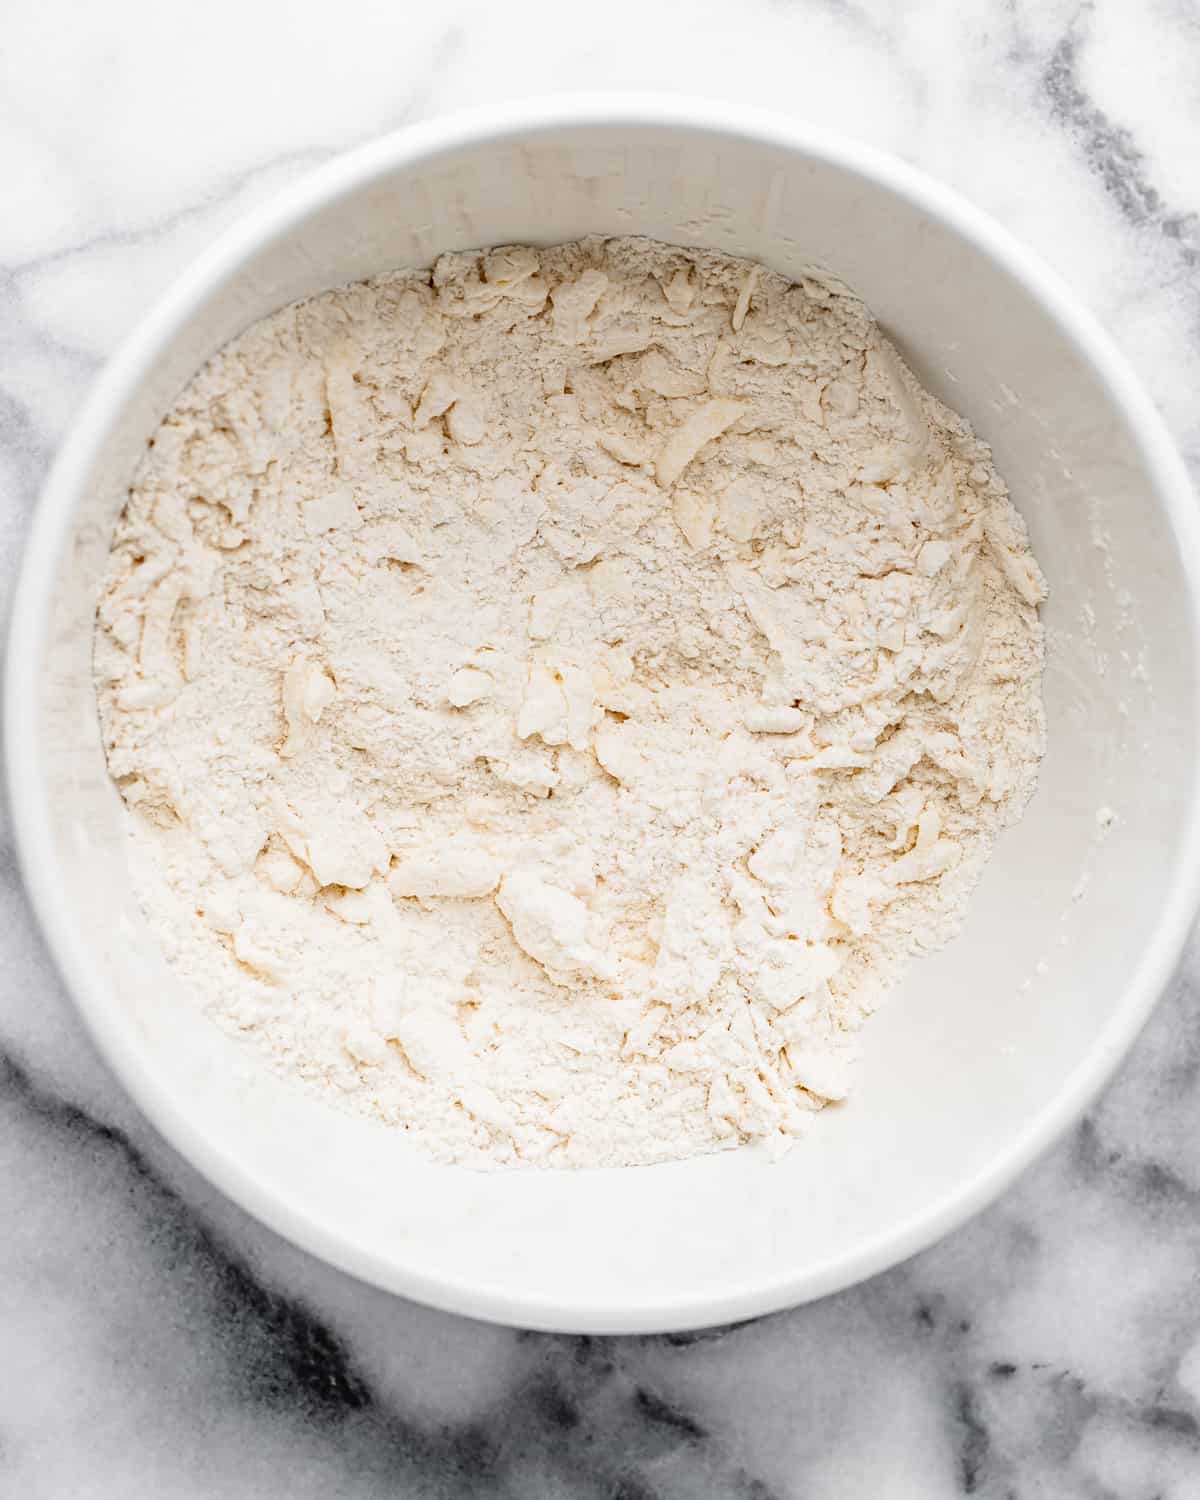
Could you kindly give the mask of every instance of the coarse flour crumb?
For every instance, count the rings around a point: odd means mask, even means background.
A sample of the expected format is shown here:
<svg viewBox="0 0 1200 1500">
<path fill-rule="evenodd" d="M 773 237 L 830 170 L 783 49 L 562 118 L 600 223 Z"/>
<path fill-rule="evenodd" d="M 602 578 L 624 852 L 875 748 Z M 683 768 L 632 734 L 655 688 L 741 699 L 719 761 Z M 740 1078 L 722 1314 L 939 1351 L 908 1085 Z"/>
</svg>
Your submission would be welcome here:
<svg viewBox="0 0 1200 1500">
<path fill-rule="evenodd" d="M 403 1129 L 432 1156 L 480 1166 L 643 1164 L 754 1141 L 781 1148 L 847 1087 L 854 1033 L 911 957 L 952 936 L 998 831 L 1024 810 L 1043 749 L 1041 575 L 986 445 L 916 383 L 857 299 L 817 279 L 789 280 L 743 261 L 634 239 L 591 240 L 540 251 L 517 247 L 442 257 L 431 272 L 390 274 L 294 305 L 250 328 L 200 371 L 157 430 L 117 528 L 96 630 L 95 675 L 109 766 L 127 804 L 139 897 L 175 971 L 216 1022 L 250 1039 L 277 1068 Z"/>
</svg>

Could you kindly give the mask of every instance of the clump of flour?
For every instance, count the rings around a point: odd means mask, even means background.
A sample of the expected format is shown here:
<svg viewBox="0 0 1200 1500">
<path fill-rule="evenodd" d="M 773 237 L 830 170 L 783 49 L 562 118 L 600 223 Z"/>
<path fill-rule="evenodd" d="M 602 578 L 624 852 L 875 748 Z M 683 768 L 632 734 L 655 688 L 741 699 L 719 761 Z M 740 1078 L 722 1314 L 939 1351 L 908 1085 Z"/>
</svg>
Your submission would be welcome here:
<svg viewBox="0 0 1200 1500">
<path fill-rule="evenodd" d="M 997 832 L 1024 809 L 1042 752 L 1040 573 L 986 446 L 914 382 L 859 301 L 814 279 L 798 283 L 718 254 L 619 239 L 444 256 L 429 273 L 387 275 L 291 306 L 247 330 L 199 373 L 159 428 L 118 525 L 96 633 L 95 675 L 110 769 L 129 807 L 140 898 L 176 972 L 218 1023 L 251 1039 L 278 1068 L 404 1129 L 431 1155 L 478 1165 L 643 1163 L 760 1140 L 782 1146 L 847 1087 L 853 1034 L 912 956 L 951 937 Z"/>
</svg>

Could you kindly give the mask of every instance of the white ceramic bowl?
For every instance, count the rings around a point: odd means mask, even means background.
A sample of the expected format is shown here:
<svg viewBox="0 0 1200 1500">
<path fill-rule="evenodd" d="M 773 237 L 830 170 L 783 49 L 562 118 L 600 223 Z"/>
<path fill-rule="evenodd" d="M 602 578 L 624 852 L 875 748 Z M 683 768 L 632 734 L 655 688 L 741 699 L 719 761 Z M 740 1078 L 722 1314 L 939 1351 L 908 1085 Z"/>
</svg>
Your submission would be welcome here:
<svg viewBox="0 0 1200 1500">
<path fill-rule="evenodd" d="M 1109 341 L 1062 284 L 977 211 L 894 159 L 781 119 L 658 97 L 580 97 L 468 115 L 413 128 L 335 161 L 225 238 L 172 289 L 105 371 L 62 451 L 37 512 L 12 620 L 6 689 L 6 765 L 24 875 L 47 938 L 86 1022 L 115 1071 L 162 1134 L 233 1198 L 295 1242 L 371 1282 L 451 1310 L 542 1328 L 607 1332 L 674 1329 L 749 1316 L 839 1289 L 920 1249 L 987 1202 L 1076 1116 L 1128 1047 L 1176 962 L 1197 898 L 1197 565 L 1200 543 L 1188 480 L 1157 415 Z M 104 770 L 89 670 L 95 595 L 112 525 L 148 436 L 178 390 L 210 353 L 253 320 L 293 299 L 392 267 L 427 265 L 439 252 L 512 241 L 554 242 L 593 232 L 642 235 L 754 257 L 787 274 L 816 263 L 860 292 L 924 381 L 992 443 L 1049 578 L 1048 751 L 1034 804 L 991 861 L 960 939 L 923 963 L 867 1030 L 856 1095 L 778 1165 L 741 1152 L 646 1169 L 485 1175 L 423 1163 L 394 1133 L 324 1106 L 257 1070 L 254 1058 L 197 1017 L 175 985 L 129 894 L 117 798 Z M 1097 822 L 1101 807 L 1117 813 L 1106 835 Z"/>
</svg>

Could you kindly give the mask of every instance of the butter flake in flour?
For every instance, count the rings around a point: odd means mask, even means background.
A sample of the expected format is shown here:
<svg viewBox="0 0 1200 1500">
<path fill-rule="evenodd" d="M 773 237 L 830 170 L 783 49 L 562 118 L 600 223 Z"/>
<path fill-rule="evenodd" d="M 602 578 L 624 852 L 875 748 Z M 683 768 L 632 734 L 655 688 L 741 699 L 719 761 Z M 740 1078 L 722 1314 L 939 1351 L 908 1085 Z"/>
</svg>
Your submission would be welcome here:
<svg viewBox="0 0 1200 1500">
<path fill-rule="evenodd" d="M 998 831 L 1024 810 L 1042 753 L 1040 573 L 986 446 L 916 384 L 858 300 L 813 278 L 798 283 L 722 255 L 619 239 L 444 256 L 430 273 L 395 273 L 293 305 L 247 330 L 198 373 L 158 429 L 117 527 L 96 631 L 95 676 L 110 769 L 126 801 L 139 896 L 177 974 L 216 1022 L 250 1039 L 279 1070 L 402 1128 L 430 1155 L 477 1165 L 644 1163 L 756 1141 L 783 1147 L 847 1088 L 854 1033 L 911 957 L 951 938 Z"/>
</svg>

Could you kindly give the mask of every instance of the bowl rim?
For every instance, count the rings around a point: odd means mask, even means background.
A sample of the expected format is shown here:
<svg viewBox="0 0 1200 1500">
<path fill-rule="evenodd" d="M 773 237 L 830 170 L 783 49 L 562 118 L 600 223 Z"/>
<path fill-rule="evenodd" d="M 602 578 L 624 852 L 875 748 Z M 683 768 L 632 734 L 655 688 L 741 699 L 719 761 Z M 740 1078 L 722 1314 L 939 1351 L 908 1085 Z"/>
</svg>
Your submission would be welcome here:
<svg viewBox="0 0 1200 1500">
<path fill-rule="evenodd" d="M 1056 1092 L 985 1167 L 906 1221 L 826 1263 L 710 1294 L 639 1300 L 634 1292 L 619 1306 L 541 1296 L 440 1274 L 437 1268 L 366 1249 L 320 1223 L 215 1146 L 111 1023 L 104 987 L 95 980 L 86 944 L 56 902 L 55 853 L 36 739 L 25 731 L 40 721 L 38 672 L 49 625 L 53 575 L 91 462 L 107 438 L 113 418 L 163 345 L 190 319 L 215 288 L 259 248 L 312 213 L 392 169 L 510 136 L 582 128 L 669 128 L 720 135 L 825 160 L 909 200 L 1011 275 L 1093 369 L 1112 401 L 1121 408 L 1171 528 L 1185 579 L 1193 637 L 1200 644 L 1200 517 L 1184 463 L 1149 396 L 1094 315 L 1082 305 L 1061 278 L 992 218 L 947 187 L 886 152 L 778 113 L 693 97 L 649 92 L 580 92 L 470 109 L 402 128 L 330 160 L 240 220 L 190 263 L 139 322 L 98 376 L 56 457 L 34 510 L 11 607 L 2 699 L 5 779 L 18 862 L 38 925 L 67 992 L 103 1058 L 146 1117 L 167 1142 L 240 1207 L 294 1244 L 360 1279 L 440 1309 L 505 1324 L 562 1332 L 635 1333 L 683 1330 L 749 1318 L 832 1293 L 880 1272 L 935 1242 L 993 1199 L 1082 1113 L 1128 1051 L 1178 964 L 1200 897 L 1200 766 L 1195 769 L 1181 817 L 1185 830 L 1165 901 L 1116 1011 Z M 1200 681 L 1196 682 L 1197 730 L 1200 735 Z"/>
</svg>

